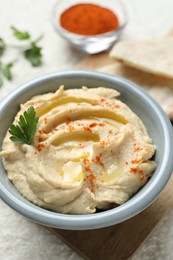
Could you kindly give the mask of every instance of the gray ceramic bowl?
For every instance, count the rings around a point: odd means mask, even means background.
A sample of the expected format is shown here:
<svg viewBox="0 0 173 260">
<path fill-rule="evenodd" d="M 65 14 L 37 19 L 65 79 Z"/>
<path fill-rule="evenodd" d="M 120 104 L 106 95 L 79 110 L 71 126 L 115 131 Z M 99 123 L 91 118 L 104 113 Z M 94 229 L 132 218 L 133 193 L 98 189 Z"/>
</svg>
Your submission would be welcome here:
<svg viewBox="0 0 173 260">
<path fill-rule="evenodd" d="M 11 207 L 28 218 L 41 224 L 51 226 L 57 228 L 76 230 L 92 229 L 104 227 L 116 224 L 133 217 L 152 203 L 160 193 L 168 181 L 173 169 L 173 162 L 172 158 L 173 150 L 173 133 L 171 125 L 167 117 L 158 104 L 141 89 L 130 82 L 122 78 L 94 72 L 86 71 L 64 71 L 55 74 L 47 75 L 31 81 L 18 88 L 9 94 L 0 104 L 0 149 L 1 151 L 2 141 L 7 130 L 15 115 L 19 108 L 19 104 L 26 101 L 35 95 L 56 90 L 59 85 L 64 84 L 66 88 L 82 87 L 80 85 L 85 85 L 89 87 L 93 87 L 102 86 L 114 88 L 121 92 L 121 99 L 141 118 L 148 130 L 149 134 L 157 148 L 155 159 L 157 163 L 157 168 L 152 176 L 145 186 L 128 201 L 124 204 L 113 209 L 91 215 L 71 215 L 52 212 L 41 208 L 31 203 L 22 196 L 19 193 L 8 179 L 1 160 L 0 163 L 0 197 Z"/>
</svg>

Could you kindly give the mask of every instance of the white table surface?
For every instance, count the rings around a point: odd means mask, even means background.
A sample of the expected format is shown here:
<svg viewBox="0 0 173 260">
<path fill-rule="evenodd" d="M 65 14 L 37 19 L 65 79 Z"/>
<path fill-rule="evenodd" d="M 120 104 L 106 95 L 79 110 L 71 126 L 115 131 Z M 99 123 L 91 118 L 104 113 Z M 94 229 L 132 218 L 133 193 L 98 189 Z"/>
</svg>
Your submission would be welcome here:
<svg viewBox="0 0 173 260">
<path fill-rule="evenodd" d="M 50 10 L 54 0 L 0 0 L 0 36 L 4 38 L 7 42 L 15 43 L 9 26 L 13 25 L 22 30 L 29 30 L 34 37 L 36 37 L 43 32 L 44 37 L 40 44 L 43 48 L 43 65 L 37 68 L 33 68 L 20 56 L 13 70 L 14 78 L 11 82 L 5 81 L 3 86 L 0 90 L 0 99 L 3 99 L 9 92 L 25 82 L 38 76 L 64 69 L 73 68 L 75 64 L 82 60 L 86 55 L 70 48 L 66 42 L 58 36 L 52 27 L 50 20 Z M 43 227 L 28 220 L 11 209 L 0 200 L 0 259 L 3 260 L 50 260 L 58 259 L 65 260 L 81 259 L 80 257 L 52 234 Z M 130 20 L 122 38 L 126 39 L 137 38 L 158 37 L 164 35 L 173 25 L 173 0 L 125 0 L 130 14 Z M 173 260 L 173 211 L 171 211 L 159 224 L 150 236 L 149 240 L 144 243 L 133 259 L 145 259 L 147 260 L 158 259 Z M 12 49 L 5 54 L 4 61 L 11 61 L 17 53 Z"/>
</svg>

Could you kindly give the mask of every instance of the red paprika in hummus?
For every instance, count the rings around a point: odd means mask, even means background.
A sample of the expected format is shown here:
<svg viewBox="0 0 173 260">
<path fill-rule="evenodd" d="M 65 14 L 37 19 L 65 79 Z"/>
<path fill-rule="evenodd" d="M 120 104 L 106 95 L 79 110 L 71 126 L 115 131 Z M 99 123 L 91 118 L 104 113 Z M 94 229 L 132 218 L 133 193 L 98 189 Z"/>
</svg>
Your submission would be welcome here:
<svg viewBox="0 0 173 260">
<path fill-rule="evenodd" d="M 95 35 L 104 33 L 109 32 L 115 30 L 119 27 L 119 20 L 116 14 L 110 10 L 101 6 L 93 4 L 77 4 L 64 11 L 61 15 L 60 20 L 60 25 L 65 29 L 71 32 L 82 35 Z"/>
</svg>

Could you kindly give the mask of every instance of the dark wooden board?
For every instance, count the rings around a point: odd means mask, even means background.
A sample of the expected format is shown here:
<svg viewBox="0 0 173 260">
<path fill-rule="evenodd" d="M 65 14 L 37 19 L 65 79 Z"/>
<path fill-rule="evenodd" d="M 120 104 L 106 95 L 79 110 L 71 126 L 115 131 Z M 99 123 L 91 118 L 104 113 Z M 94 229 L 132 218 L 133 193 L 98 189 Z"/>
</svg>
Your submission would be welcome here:
<svg viewBox="0 0 173 260">
<path fill-rule="evenodd" d="M 79 231 L 74 231 L 55 229 L 51 229 L 53 232 L 85 259 L 98 260 L 124 260 L 130 258 L 139 247 L 162 218 L 166 214 L 170 211 L 173 205 L 173 177 L 172 177 L 164 190 L 154 203 L 142 212 L 134 217 L 122 223 L 109 227 L 95 230 Z"/>
</svg>

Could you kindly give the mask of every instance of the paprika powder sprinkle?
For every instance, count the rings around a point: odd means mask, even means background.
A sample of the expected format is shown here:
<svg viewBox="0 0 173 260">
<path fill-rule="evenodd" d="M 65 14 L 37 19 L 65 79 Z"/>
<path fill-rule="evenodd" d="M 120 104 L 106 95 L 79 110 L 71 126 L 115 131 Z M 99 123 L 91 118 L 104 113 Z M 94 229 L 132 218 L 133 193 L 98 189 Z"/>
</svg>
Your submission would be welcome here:
<svg viewBox="0 0 173 260">
<path fill-rule="evenodd" d="M 60 21 L 61 26 L 65 29 L 71 32 L 82 35 L 94 35 L 101 34 L 115 30 L 120 26 L 118 16 L 110 10 L 106 8 L 102 7 L 98 5 L 86 3 L 87 4 L 78 4 L 73 6 L 66 10 L 61 14 Z"/>
</svg>

